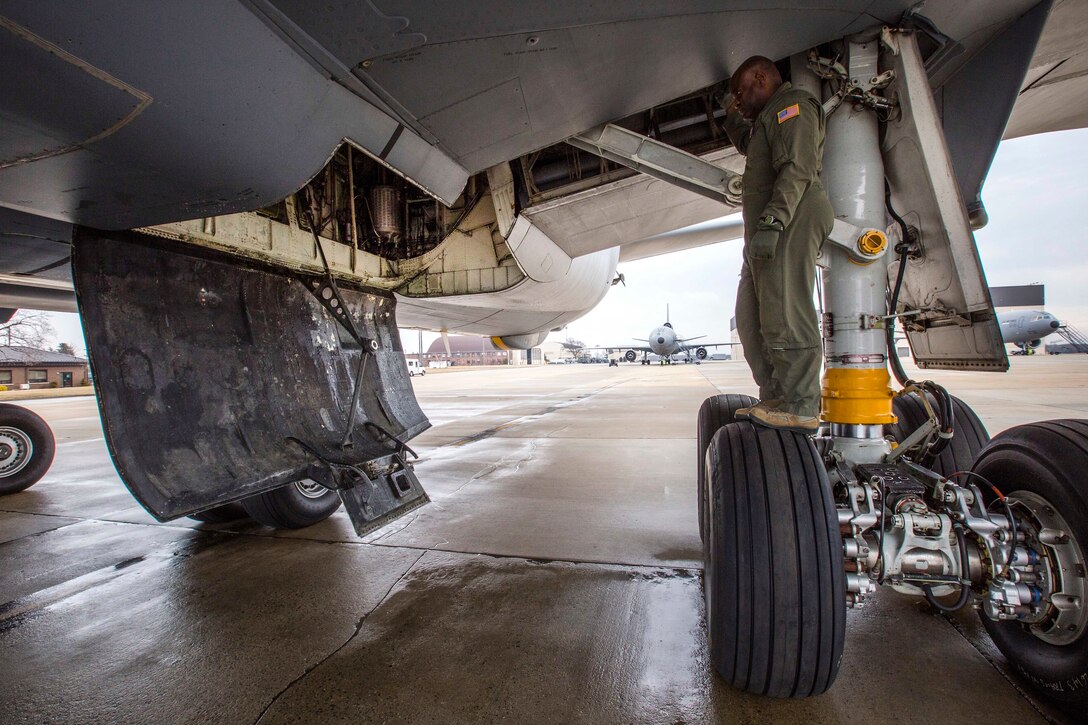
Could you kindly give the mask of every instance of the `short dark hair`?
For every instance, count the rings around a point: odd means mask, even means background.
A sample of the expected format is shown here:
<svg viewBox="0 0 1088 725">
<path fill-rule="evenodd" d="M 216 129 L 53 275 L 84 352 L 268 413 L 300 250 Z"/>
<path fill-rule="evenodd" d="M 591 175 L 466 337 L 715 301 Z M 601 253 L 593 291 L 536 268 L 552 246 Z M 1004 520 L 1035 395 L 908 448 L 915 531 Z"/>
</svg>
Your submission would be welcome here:
<svg viewBox="0 0 1088 725">
<path fill-rule="evenodd" d="M 774 62 L 768 58 L 763 56 L 756 55 L 744 60 L 730 78 L 730 88 L 732 89 L 737 81 L 747 72 L 755 70 L 762 70 L 772 81 L 776 80 L 781 81 L 781 76 Z"/>
</svg>

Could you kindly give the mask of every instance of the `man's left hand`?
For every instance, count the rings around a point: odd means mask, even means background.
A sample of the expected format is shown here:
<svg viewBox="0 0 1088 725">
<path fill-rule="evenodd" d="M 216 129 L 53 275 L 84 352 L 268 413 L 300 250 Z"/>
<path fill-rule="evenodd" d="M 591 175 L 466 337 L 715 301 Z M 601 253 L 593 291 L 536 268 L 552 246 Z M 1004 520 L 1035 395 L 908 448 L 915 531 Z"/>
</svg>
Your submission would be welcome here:
<svg viewBox="0 0 1088 725">
<path fill-rule="evenodd" d="M 760 220 L 758 226 L 749 243 L 750 250 L 750 256 L 753 260 L 770 261 L 774 259 L 780 234 L 784 227 L 778 220 L 768 217 Z"/>
<path fill-rule="evenodd" d="M 780 232 L 772 229 L 760 229 L 755 232 L 750 241 L 750 255 L 753 260 L 770 261 L 774 259 L 779 236 Z"/>
</svg>

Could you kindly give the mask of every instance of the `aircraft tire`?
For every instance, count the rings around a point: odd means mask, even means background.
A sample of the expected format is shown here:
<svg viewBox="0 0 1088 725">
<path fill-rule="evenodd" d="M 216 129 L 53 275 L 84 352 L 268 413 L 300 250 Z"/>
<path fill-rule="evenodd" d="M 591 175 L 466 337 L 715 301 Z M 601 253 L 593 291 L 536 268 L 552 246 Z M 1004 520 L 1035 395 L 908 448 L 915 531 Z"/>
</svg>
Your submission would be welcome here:
<svg viewBox="0 0 1088 725">
<path fill-rule="evenodd" d="M 951 395 L 954 418 L 954 433 L 949 445 L 939 454 L 931 466 L 932 470 L 946 477 L 956 472 L 969 470 L 980 452 L 990 442 L 990 437 L 984 425 L 972 409 L 963 400 Z M 905 396 L 898 396 L 893 399 L 893 413 L 899 418 L 899 422 L 890 426 L 890 433 L 897 442 L 901 442 L 927 420 L 925 409 L 916 392 Z M 929 395 L 930 405 L 936 405 L 935 399 Z"/>
<path fill-rule="evenodd" d="M 241 502 L 247 514 L 257 522 L 276 529 L 294 529 L 303 528 L 323 521 L 333 514 L 342 504 L 337 492 L 322 488 L 307 480 L 290 484 L 271 491 L 246 498 Z"/>
<path fill-rule="evenodd" d="M 51 430 L 46 422 L 34 412 L 21 406 L 9 404 L 0 404 L 0 471 L 0 495 L 20 492 L 32 486 L 48 472 L 55 454 L 55 441 Z"/>
<path fill-rule="evenodd" d="M 1040 422 L 1013 427 L 996 436 L 982 452 L 972 470 L 989 480 L 1010 499 L 1021 503 L 1012 507 L 1028 542 L 1032 541 L 1031 528 L 1035 526 L 1065 530 L 1067 542 L 1050 547 L 1037 542 L 1032 548 L 1042 549 L 1058 570 L 1069 570 L 1061 591 L 1079 587 L 1083 609 L 1085 582 L 1075 571 L 1088 565 L 1088 485 L 1083 476 L 1088 468 L 1088 420 L 1065 419 Z M 983 625 L 998 648 L 1035 690 L 1079 718 L 1088 710 L 1088 614 L 1082 614 L 1078 623 L 1060 627 L 1052 622 L 1048 638 L 1058 631 L 1058 640 L 1046 641 L 1034 630 L 1016 622 L 994 621 L 980 612 Z"/>
<path fill-rule="evenodd" d="M 836 679 L 844 645 L 846 600 L 842 538 L 824 464 L 811 439 L 803 434 L 758 427 L 743 421 L 724 426 L 713 437 L 705 460 L 710 493 L 704 560 L 704 590 L 710 658 L 720 676 L 740 691 L 775 697 L 807 697 L 826 692 Z"/>
<path fill-rule="evenodd" d="M 697 484 L 698 520 L 700 539 L 704 539 L 706 507 L 708 492 L 706 485 L 705 464 L 706 452 L 715 433 L 723 426 L 736 421 L 735 416 L 736 410 L 756 404 L 758 400 L 751 396 L 739 394 L 722 394 L 709 397 L 703 402 L 698 413 L 697 426 Z"/>
<path fill-rule="evenodd" d="M 236 521 L 246 518 L 249 516 L 241 502 L 233 502 L 190 515 L 189 518 L 206 523 L 224 523 Z"/>
</svg>

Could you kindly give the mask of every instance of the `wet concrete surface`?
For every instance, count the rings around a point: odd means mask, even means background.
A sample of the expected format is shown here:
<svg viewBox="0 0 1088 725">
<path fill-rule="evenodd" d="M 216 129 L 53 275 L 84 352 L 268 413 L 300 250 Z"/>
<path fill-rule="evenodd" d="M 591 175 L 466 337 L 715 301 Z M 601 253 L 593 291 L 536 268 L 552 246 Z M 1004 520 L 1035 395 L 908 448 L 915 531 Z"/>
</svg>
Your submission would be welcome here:
<svg viewBox="0 0 1088 725">
<path fill-rule="evenodd" d="M 699 542 L 694 511 L 695 414 L 703 398 L 716 392 L 753 392 L 746 367 L 734 362 L 696 366 L 580 366 L 484 370 L 415 378 L 417 395 L 436 426 L 412 442 L 423 458 L 416 470 L 434 502 L 360 541 L 342 510 L 321 524 L 296 532 L 274 532 L 251 522 L 211 525 L 188 520 L 158 524 L 129 497 L 109 462 L 93 398 L 26 402 L 52 424 L 59 443 L 54 467 L 35 488 L 0 500 L 0 722 L 676 722 L 1059 721 L 1062 715 L 1027 697 L 970 615 L 951 622 L 911 599 L 885 591 L 866 609 L 850 612 L 846 650 L 838 683 L 827 695 L 802 701 L 776 701 L 738 693 L 719 681 L 706 660 Z M 974 406 L 993 433 L 1015 423 L 1088 414 L 1088 357 L 1017 359 L 1010 375 L 927 373 Z"/>
</svg>

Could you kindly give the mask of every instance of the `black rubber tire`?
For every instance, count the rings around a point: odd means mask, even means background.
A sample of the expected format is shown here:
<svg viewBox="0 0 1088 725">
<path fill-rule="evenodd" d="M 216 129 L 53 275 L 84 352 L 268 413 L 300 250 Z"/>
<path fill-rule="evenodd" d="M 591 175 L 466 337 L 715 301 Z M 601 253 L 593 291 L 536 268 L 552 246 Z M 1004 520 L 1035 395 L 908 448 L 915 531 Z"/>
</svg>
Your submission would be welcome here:
<svg viewBox="0 0 1088 725">
<path fill-rule="evenodd" d="M 34 412 L 21 406 L 9 404 L 0 404 L 0 428 L 10 428 L 22 433 L 29 440 L 32 447 L 28 462 L 17 471 L 0 477 L 0 495 L 16 493 L 25 490 L 37 482 L 48 472 L 55 454 L 55 441 L 51 430 L 46 422 Z"/>
<path fill-rule="evenodd" d="M 810 437 L 802 434 L 757 427 L 743 420 L 723 427 L 713 436 L 706 459 L 709 499 L 705 552 L 704 587 L 710 657 L 719 674 L 734 687 L 755 694 L 777 697 L 807 697 L 825 692 L 837 677 L 844 644 L 846 603 L 842 539 L 824 465 Z"/>
<path fill-rule="evenodd" d="M 739 394 L 720 394 L 707 398 L 701 405 L 697 420 L 697 484 L 698 520 L 700 539 L 704 541 L 706 501 L 708 496 L 706 484 L 705 465 L 706 452 L 714 435 L 722 426 L 735 422 L 735 410 L 753 405 L 759 401 L 752 396 Z"/>
<path fill-rule="evenodd" d="M 956 472 L 970 470 L 979 453 L 991 440 L 984 425 L 970 407 L 959 398 L 952 396 L 954 423 L 954 433 L 949 445 L 939 454 L 931 466 L 932 470 L 946 477 Z M 912 393 L 906 396 L 898 396 L 893 399 L 893 412 L 899 419 L 898 423 L 889 426 L 889 433 L 897 442 L 901 442 L 927 420 L 925 409 L 917 393 Z M 936 406 L 934 398 L 929 394 L 930 405 Z"/>
<path fill-rule="evenodd" d="M 206 523 L 226 523 L 248 518 L 248 514 L 241 502 L 232 502 L 205 511 L 190 515 L 189 518 Z"/>
<path fill-rule="evenodd" d="M 972 470 L 988 479 L 1006 495 L 1024 489 L 1044 498 L 1064 518 L 1072 538 L 1079 546 L 1082 556 L 1088 556 L 1088 485 L 1084 477 L 1088 467 L 1088 421 L 1066 419 L 1027 424 L 1008 429 L 994 438 L 977 459 Z M 1082 632 L 1077 640 L 1063 647 L 1040 640 L 1022 626 L 1013 622 L 995 622 L 982 614 L 981 620 L 995 644 L 1014 668 L 1024 675 L 1029 685 L 1048 698 L 1082 718 L 1088 709 L 1088 632 Z"/>
<path fill-rule="evenodd" d="M 317 498 L 309 498 L 300 491 L 296 482 L 274 490 L 243 499 L 241 503 L 247 514 L 257 522 L 276 529 L 294 529 L 303 528 L 323 521 L 333 514 L 341 505 L 341 499 L 335 491 L 326 490 Z"/>
</svg>

